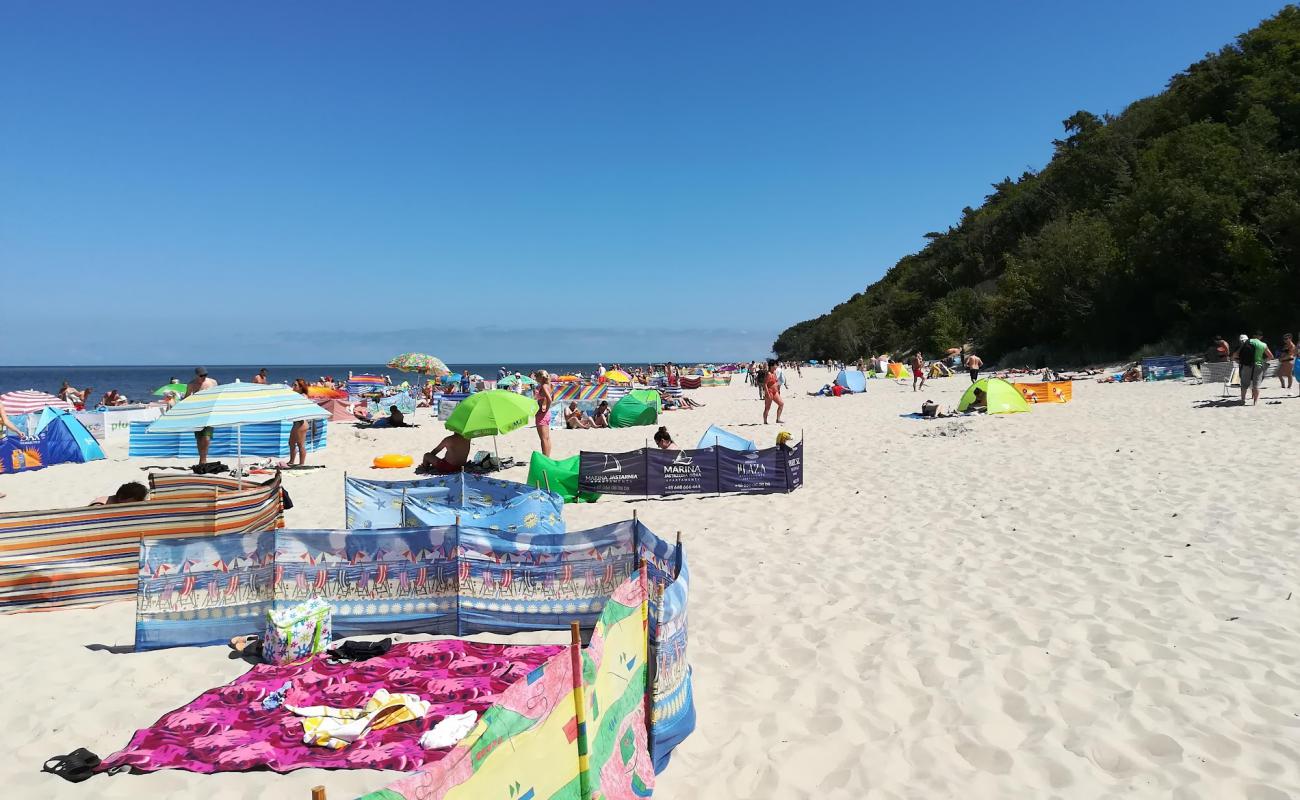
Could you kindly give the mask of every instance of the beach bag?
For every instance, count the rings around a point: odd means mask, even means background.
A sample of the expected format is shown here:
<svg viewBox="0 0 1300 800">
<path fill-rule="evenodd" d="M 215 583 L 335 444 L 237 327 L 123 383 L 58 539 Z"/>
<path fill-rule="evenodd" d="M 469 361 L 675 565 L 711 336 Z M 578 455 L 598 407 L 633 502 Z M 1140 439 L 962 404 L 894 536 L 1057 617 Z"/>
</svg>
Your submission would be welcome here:
<svg viewBox="0 0 1300 800">
<path fill-rule="evenodd" d="M 332 629 L 331 605 L 321 598 L 313 598 L 283 610 L 268 610 L 263 647 L 263 656 L 266 661 L 276 664 L 284 664 L 299 661 L 324 650 L 331 641 Z"/>
</svg>

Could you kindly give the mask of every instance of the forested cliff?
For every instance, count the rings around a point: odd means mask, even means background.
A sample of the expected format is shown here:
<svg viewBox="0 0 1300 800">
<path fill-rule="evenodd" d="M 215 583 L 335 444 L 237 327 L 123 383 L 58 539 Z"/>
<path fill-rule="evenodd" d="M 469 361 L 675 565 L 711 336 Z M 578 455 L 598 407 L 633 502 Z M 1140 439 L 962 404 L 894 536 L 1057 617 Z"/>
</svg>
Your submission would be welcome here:
<svg viewBox="0 0 1300 800">
<path fill-rule="evenodd" d="M 964 208 L 958 224 L 941 233 L 928 233 L 925 248 L 900 260 L 877 282 L 820 317 L 793 325 L 779 336 L 772 347 L 779 358 L 855 359 L 865 354 L 921 349 L 930 355 L 971 342 L 989 359 L 1083 361 L 1125 356 L 1143 350 L 1199 348 L 1215 333 L 1231 336 L 1260 329 L 1273 338 L 1300 325 L 1300 8 L 1291 6 L 1171 80 L 1163 93 L 1135 102 L 1115 117 L 1079 111 L 1067 120 L 1050 162 L 1040 171 L 999 181 L 978 209 Z"/>
</svg>

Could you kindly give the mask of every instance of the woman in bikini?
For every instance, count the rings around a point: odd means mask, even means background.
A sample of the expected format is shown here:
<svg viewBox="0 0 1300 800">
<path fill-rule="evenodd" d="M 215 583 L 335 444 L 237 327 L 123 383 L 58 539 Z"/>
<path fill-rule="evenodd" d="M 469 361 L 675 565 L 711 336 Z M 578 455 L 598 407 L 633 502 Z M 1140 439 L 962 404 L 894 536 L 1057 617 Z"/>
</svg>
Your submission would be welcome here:
<svg viewBox="0 0 1300 800">
<path fill-rule="evenodd" d="M 534 393 L 539 409 L 535 417 L 535 421 L 539 438 L 542 455 L 550 457 L 549 414 L 553 398 L 549 373 L 545 370 L 538 370 L 532 376 L 537 383 Z"/>
<path fill-rule="evenodd" d="M 1290 389 L 1294 384 L 1294 370 L 1297 348 L 1291 333 L 1285 333 L 1283 339 L 1279 354 L 1279 366 L 1278 375 L 1283 389 Z"/>
<path fill-rule="evenodd" d="M 308 422 L 300 420 L 293 423 L 291 429 L 289 443 L 290 452 L 287 466 L 295 466 L 295 453 L 298 459 L 297 466 L 305 465 L 306 454 L 305 450 L 307 427 Z M 308 386 L 304 378 L 297 378 L 292 386 L 293 391 L 305 396 L 308 396 Z"/>
</svg>

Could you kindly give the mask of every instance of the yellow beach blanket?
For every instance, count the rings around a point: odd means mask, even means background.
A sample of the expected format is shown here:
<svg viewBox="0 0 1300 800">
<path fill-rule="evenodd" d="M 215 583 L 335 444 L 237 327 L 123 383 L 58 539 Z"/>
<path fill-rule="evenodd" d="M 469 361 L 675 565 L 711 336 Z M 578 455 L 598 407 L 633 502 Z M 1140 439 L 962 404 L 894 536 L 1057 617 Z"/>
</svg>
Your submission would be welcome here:
<svg viewBox="0 0 1300 800">
<path fill-rule="evenodd" d="M 337 708 L 325 706 L 297 707 L 285 704 L 285 708 L 301 718 L 304 730 L 303 743 L 340 750 L 363 737 L 367 732 L 422 718 L 429 712 L 431 704 L 415 695 L 402 693 L 392 694 L 381 688 L 360 708 Z"/>
</svg>

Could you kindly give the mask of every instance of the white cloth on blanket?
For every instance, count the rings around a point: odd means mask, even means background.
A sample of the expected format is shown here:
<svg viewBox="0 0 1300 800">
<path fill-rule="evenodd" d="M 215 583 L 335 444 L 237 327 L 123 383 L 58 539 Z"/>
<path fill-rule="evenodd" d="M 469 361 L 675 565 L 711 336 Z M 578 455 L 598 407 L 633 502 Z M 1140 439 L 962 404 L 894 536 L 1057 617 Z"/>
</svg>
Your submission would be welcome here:
<svg viewBox="0 0 1300 800">
<path fill-rule="evenodd" d="M 419 743 L 422 748 L 431 749 L 450 747 L 456 744 L 473 730 L 477 720 L 477 713 L 471 710 L 461 714 L 449 716 L 441 720 L 431 729 L 421 736 Z"/>
</svg>

